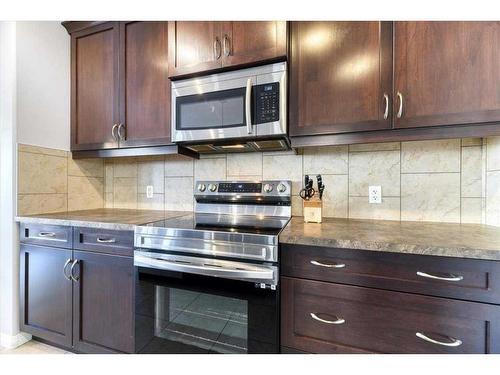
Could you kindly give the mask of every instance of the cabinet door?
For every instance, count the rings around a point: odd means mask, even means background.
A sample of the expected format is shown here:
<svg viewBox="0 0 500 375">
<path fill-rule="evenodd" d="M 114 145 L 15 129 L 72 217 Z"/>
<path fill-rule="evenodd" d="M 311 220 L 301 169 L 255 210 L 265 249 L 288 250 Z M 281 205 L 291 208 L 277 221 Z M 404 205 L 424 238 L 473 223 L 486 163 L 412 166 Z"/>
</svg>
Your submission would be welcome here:
<svg viewBox="0 0 500 375">
<path fill-rule="evenodd" d="M 120 27 L 120 57 L 120 72 L 121 76 L 120 99 L 120 122 L 123 126 L 119 129 L 120 147 L 159 145 L 170 144 L 170 82 L 168 78 L 168 22 L 121 22 Z"/>
<path fill-rule="evenodd" d="M 170 21 L 168 33 L 169 35 L 169 76 L 172 77 L 196 73 L 216 69 L 221 67 L 222 55 L 222 43 L 220 35 L 220 22 L 204 21 Z"/>
<path fill-rule="evenodd" d="M 85 150 L 114 148 L 118 146 L 116 138 L 112 133 L 114 124 L 119 122 L 118 102 L 119 96 L 119 81 L 118 77 L 119 65 L 119 29 L 118 22 L 109 22 L 74 33 L 71 37 L 71 65 L 72 87 L 71 100 L 72 150 Z"/>
<path fill-rule="evenodd" d="M 291 22 L 290 105 L 290 136 L 298 136 L 341 133 L 390 128 L 391 124 L 390 106 L 392 87 L 392 24 L 388 22 Z"/>
<path fill-rule="evenodd" d="M 66 265 L 66 275 L 69 271 L 69 263 L 72 254 L 71 250 L 22 244 L 20 248 L 20 325 L 21 331 L 29 333 L 35 336 L 69 348 L 72 342 L 72 283 L 68 277 L 64 275 Z"/>
<path fill-rule="evenodd" d="M 245 64 L 274 59 L 286 56 L 286 21 L 231 21 L 223 23 L 222 32 L 222 36 L 223 56 L 222 65 L 227 66 Z"/>
<path fill-rule="evenodd" d="M 79 352 L 92 353 L 134 352 L 133 320 L 134 314 L 134 295 L 133 258 L 80 251 L 74 251 L 74 259 L 78 261 L 73 274 L 77 280 L 74 284 L 74 305 L 73 324 L 74 348 Z"/>
<path fill-rule="evenodd" d="M 395 95 L 399 92 L 401 96 L 394 99 L 395 127 L 400 128 L 500 121 L 500 22 L 395 22 L 394 62 L 395 76 Z"/>
</svg>

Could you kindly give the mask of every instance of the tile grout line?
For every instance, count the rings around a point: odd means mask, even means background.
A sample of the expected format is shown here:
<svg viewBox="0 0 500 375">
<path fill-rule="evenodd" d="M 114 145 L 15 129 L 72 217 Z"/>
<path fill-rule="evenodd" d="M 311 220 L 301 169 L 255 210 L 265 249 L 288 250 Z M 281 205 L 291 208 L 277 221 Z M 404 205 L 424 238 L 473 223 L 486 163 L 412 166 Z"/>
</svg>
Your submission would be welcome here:
<svg viewBox="0 0 500 375">
<path fill-rule="evenodd" d="M 460 158 L 459 162 L 460 168 L 460 173 L 459 192 L 459 219 L 460 223 L 463 223 L 462 210 L 462 193 L 463 173 L 463 165 L 462 161 L 463 155 L 463 148 L 462 150 L 463 139 L 460 139 Z"/>
</svg>

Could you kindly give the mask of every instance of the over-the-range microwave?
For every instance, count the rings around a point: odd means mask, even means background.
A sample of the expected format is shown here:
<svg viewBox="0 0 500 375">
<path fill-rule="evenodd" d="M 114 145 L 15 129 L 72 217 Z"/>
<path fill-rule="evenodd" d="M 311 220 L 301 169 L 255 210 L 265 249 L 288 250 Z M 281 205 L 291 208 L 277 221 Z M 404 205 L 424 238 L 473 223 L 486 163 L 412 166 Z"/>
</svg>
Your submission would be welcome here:
<svg viewBox="0 0 500 375">
<path fill-rule="evenodd" d="M 286 61 L 262 66 L 175 81 L 172 82 L 172 109 L 171 113 L 172 141 L 201 153 L 251 151 L 267 151 L 289 149 L 287 137 L 287 68 Z"/>
</svg>

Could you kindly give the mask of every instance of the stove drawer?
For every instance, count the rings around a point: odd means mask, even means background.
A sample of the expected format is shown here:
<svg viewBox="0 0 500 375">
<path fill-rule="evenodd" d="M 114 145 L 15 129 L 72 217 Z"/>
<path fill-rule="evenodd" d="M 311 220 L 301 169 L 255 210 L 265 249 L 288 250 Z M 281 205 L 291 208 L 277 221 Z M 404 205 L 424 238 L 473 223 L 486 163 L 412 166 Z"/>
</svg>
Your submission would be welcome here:
<svg viewBox="0 0 500 375">
<path fill-rule="evenodd" d="M 458 258 L 389 253 L 348 249 L 329 248 L 314 246 L 294 245 L 282 244 L 280 253 L 281 261 L 281 274 L 285 276 L 370 287 L 475 301 L 500 304 L 500 262 Z"/>
<path fill-rule="evenodd" d="M 133 256 L 134 248 L 134 231 L 125 231 L 109 230 L 93 228 L 74 228 L 74 248 L 78 250 L 84 250 L 115 255 L 129 256 Z"/>
<path fill-rule="evenodd" d="M 500 306 L 373 289 L 289 278 L 283 277 L 281 281 L 282 291 L 282 345 L 307 352 L 324 353 L 399 353 L 432 354 L 500 353 Z"/>
</svg>

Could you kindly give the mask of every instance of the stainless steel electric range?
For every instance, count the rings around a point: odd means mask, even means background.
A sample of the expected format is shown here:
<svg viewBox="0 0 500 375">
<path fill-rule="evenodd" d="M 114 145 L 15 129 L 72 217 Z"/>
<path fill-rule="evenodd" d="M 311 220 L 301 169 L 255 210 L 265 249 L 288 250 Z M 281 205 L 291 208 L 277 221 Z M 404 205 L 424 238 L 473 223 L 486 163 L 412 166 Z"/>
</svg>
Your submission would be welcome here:
<svg viewBox="0 0 500 375">
<path fill-rule="evenodd" d="M 145 353 L 279 353 L 279 298 L 278 235 L 291 218 L 291 181 L 220 182 L 216 181 L 198 181 L 194 189 L 195 207 L 194 213 L 141 226 L 136 229 L 134 262 L 136 269 L 136 352 Z"/>
</svg>

